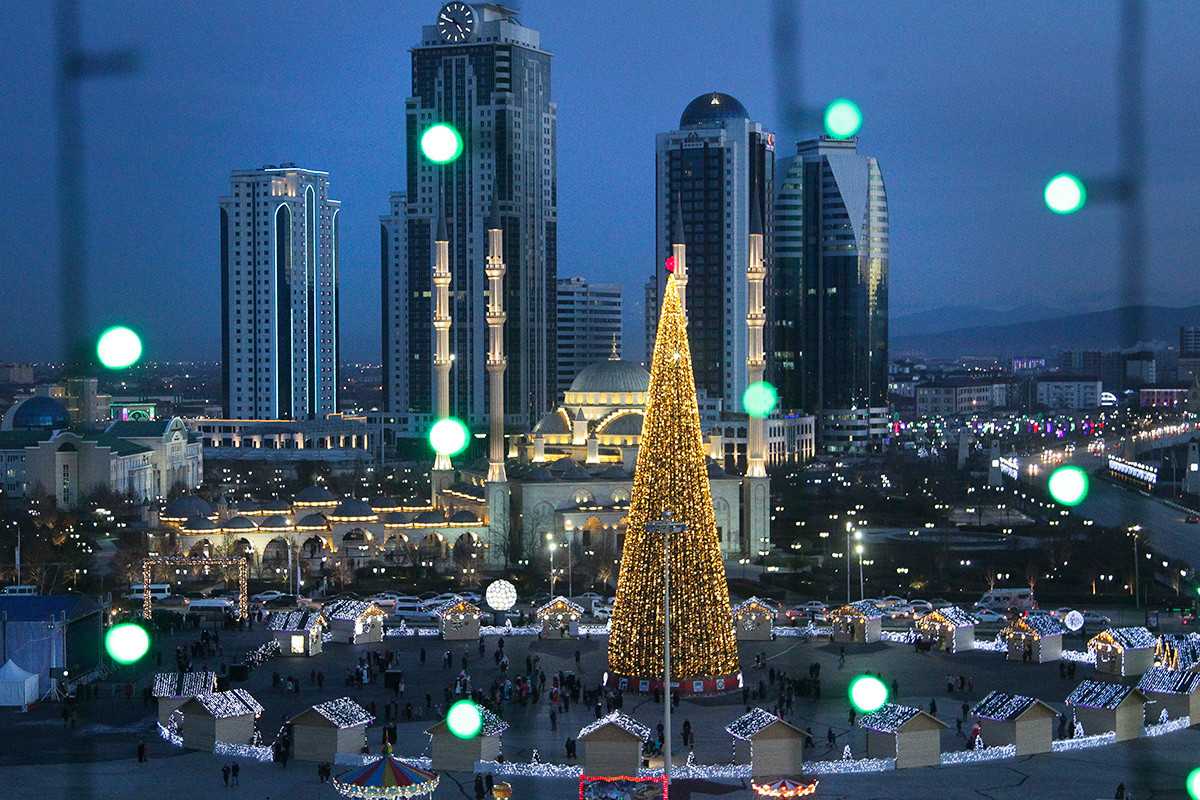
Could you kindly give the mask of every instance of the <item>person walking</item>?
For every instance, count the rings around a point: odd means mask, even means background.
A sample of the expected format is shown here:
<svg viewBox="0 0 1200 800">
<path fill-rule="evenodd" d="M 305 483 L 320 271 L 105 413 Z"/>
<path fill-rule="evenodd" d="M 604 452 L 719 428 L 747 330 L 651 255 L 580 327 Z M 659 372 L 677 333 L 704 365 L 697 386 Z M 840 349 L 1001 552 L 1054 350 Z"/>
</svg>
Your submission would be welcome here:
<svg viewBox="0 0 1200 800">
<path fill-rule="evenodd" d="M 317 672 L 317 682 L 319 690 L 323 689 L 324 681 L 325 677 L 322 669 Z"/>
<path fill-rule="evenodd" d="M 230 763 L 225 763 L 222 768 L 221 771 L 223 778 L 224 784 L 227 788 L 229 785 L 231 770 Z"/>
<path fill-rule="evenodd" d="M 556 732 L 557 728 L 557 714 L 556 710 L 552 707 L 550 711 L 550 715 L 551 730 Z"/>
<path fill-rule="evenodd" d="M 476 800 L 483 800 L 486 794 L 484 784 L 483 776 L 479 774 L 476 774 L 474 784 L 474 791 Z"/>
<path fill-rule="evenodd" d="M 239 785 L 239 778 L 240 768 L 237 762 L 235 761 L 230 764 L 231 785 L 235 786 Z"/>
<path fill-rule="evenodd" d="M 937 712 L 937 706 L 935 698 L 931 698 L 929 706 L 929 714 L 936 716 Z"/>
<path fill-rule="evenodd" d="M 139 763 L 145 763 L 147 760 L 147 744 L 143 741 L 139 741 L 137 746 L 138 760 Z"/>
</svg>

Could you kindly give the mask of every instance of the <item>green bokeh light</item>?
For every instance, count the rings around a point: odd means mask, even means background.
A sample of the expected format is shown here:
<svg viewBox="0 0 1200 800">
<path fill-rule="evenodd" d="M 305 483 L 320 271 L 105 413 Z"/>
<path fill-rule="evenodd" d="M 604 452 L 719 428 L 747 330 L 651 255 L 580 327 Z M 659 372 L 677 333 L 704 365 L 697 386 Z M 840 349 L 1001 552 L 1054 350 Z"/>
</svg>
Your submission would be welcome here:
<svg viewBox="0 0 1200 800">
<path fill-rule="evenodd" d="M 475 737 L 480 731 L 482 727 L 482 716 L 479 709 L 474 702 L 467 700 L 461 700 L 450 707 L 446 717 L 447 725 L 452 734 L 460 738 L 467 739 Z"/>
<path fill-rule="evenodd" d="M 778 402 L 778 393 L 774 386 L 768 382 L 762 381 L 749 385 L 743 395 L 743 405 L 746 412 L 752 417 L 763 418 L 769 415 L 774 409 Z"/>
<path fill-rule="evenodd" d="M 469 437 L 468 429 L 462 422 L 454 418 L 445 418 L 437 422 L 431 429 L 429 435 L 429 442 L 434 451 L 440 455 L 453 456 L 463 451 L 467 445 Z"/>
<path fill-rule="evenodd" d="M 1082 502 L 1086 497 L 1088 490 L 1088 476 L 1082 469 L 1072 466 L 1064 466 L 1054 471 L 1050 477 L 1048 485 L 1049 492 L 1054 500 L 1063 505 L 1074 506 Z"/>
<path fill-rule="evenodd" d="M 1051 179 L 1046 185 L 1044 192 L 1044 197 L 1047 207 L 1055 213 L 1064 214 L 1072 213 L 1082 208 L 1086 201 L 1086 190 L 1082 181 L 1075 176 L 1068 173 L 1062 173 Z"/>
<path fill-rule="evenodd" d="M 106 330 L 100 337 L 97 344 L 97 355 L 101 363 L 106 367 L 112 369 L 120 369 L 130 366 L 138 360 L 142 353 L 142 343 L 137 334 L 129 328 L 122 326 L 115 326 Z"/>
<path fill-rule="evenodd" d="M 829 104 L 826 109 L 824 117 L 824 125 L 827 135 L 834 138 L 843 139 L 853 137 L 861 127 L 863 120 L 862 113 L 856 104 L 846 99 L 838 99 Z"/>
<path fill-rule="evenodd" d="M 113 660 L 123 664 L 131 664 L 142 658 L 149 649 L 149 636 L 141 626 L 131 623 L 123 623 L 110 628 L 105 637 L 105 646 L 108 653 Z"/>
<path fill-rule="evenodd" d="M 1189 773 L 1186 780 L 1186 787 L 1189 794 L 1193 800 L 1200 800 L 1200 768 L 1196 768 Z"/>
<path fill-rule="evenodd" d="M 881 680 L 872 676 L 866 675 L 855 679 L 850 683 L 849 694 L 851 703 L 860 713 L 870 713 L 876 711 L 888 701 L 888 688 Z"/>
<path fill-rule="evenodd" d="M 422 135 L 420 141 L 420 147 L 423 154 L 432 162 L 441 164 L 451 162 L 459 156 L 463 149 L 463 142 L 459 133 L 450 125 L 443 123 L 438 123 L 427 129 Z"/>
</svg>

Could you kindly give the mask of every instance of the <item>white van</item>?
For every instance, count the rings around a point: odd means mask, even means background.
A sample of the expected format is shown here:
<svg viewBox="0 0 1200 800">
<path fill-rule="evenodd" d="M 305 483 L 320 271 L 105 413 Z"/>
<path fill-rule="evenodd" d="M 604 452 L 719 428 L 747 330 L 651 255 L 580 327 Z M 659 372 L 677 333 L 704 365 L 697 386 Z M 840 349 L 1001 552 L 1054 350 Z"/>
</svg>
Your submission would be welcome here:
<svg viewBox="0 0 1200 800">
<path fill-rule="evenodd" d="M 1034 609 L 1037 605 L 1033 590 L 1028 587 L 1022 588 L 991 589 L 976 603 L 976 607 L 1002 611 L 1026 611 Z"/>
<path fill-rule="evenodd" d="M 438 620 L 436 612 L 430 610 L 431 606 L 441 605 L 435 601 L 426 602 L 414 599 L 405 598 L 397 601 L 392 614 L 396 617 L 411 622 L 419 622 L 432 623 Z"/>
<path fill-rule="evenodd" d="M 192 599 L 188 605 L 188 610 L 192 612 L 214 611 L 218 610 L 232 613 L 235 608 L 235 603 L 229 599 L 224 597 L 216 597 L 214 598 L 198 598 Z"/>
<path fill-rule="evenodd" d="M 172 594 L 172 587 L 168 584 L 151 584 L 149 587 L 149 592 L 152 599 L 160 600 Z M 139 600 L 143 597 L 144 591 L 144 584 L 132 584 L 129 592 L 123 596 L 124 599 L 133 600 Z"/>
<path fill-rule="evenodd" d="M 4 587 L 2 594 L 5 595 L 21 595 L 28 596 L 37 595 L 37 587 L 30 585 L 13 585 L 11 586 Z"/>
</svg>

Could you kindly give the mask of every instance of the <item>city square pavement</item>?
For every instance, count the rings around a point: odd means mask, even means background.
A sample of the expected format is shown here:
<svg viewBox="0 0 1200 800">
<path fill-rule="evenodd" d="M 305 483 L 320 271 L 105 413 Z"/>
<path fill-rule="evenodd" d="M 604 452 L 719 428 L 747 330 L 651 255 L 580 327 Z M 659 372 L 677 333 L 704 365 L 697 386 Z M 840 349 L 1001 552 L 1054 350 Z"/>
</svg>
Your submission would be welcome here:
<svg viewBox="0 0 1200 800">
<path fill-rule="evenodd" d="M 318 783 L 315 764 L 291 761 L 285 766 L 241 761 L 240 787 L 224 788 L 220 770 L 228 757 L 185 751 L 161 740 L 154 725 L 156 710 L 137 697 L 85 700 L 75 727 L 64 727 L 57 704 L 43 704 L 30 714 L 11 714 L 0 727 L 5 736 L 0 763 L 7 798 L 115 798 L 164 796 L 176 800 L 217 796 L 221 792 L 279 798 L 336 797 L 332 787 Z M 965 747 L 954 724 L 964 702 L 972 704 L 993 688 L 1038 696 L 1060 711 L 1074 684 L 1095 672 L 1084 664 L 1072 680 L 1060 678 L 1057 664 L 1033 665 L 1006 662 L 1000 653 L 923 654 L 898 644 L 847 645 L 845 666 L 839 669 L 840 645 L 781 636 L 774 642 L 748 643 L 741 648 L 747 686 L 766 685 L 768 699 L 750 704 L 772 708 L 779 692 L 771 689 L 770 670 L 805 676 L 811 663 L 821 663 L 821 699 L 797 698 L 787 721 L 813 731 L 817 745 L 806 754 L 808 760 L 838 758 L 847 744 L 856 758 L 866 755 L 863 730 L 849 725 L 848 684 L 851 678 L 869 671 L 898 686 L 897 702 L 927 708 L 932 699 L 946 728 L 942 751 Z M 1111 798 L 1118 783 L 1124 783 L 1134 797 L 1185 797 L 1183 777 L 1200 763 L 1200 735 L 1193 729 L 1159 737 L 1086 750 L 955 767 L 924 768 L 876 774 L 821 777 L 819 796 L 869 798 L 911 797 L 1068 798 Z M 475 687 L 487 689 L 502 673 L 493 660 L 498 637 L 486 637 L 483 658 L 476 643 L 445 643 L 435 637 L 388 637 L 381 645 L 353 646 L 332 643 L 316 658 L 279 657 L 256 669 L 243 684 L 265 707 L 258 726 L 269 743 L 282 721 L 319 701 L 347 695 L 377 710 L 378 721 L 368 729 L 368 745 L 378 752 L 386 702 L 398 698 L 379 681 L 367 686 L 346 685 L 345 674 L 367 650 L 395 650 L 407 685 L 399 702 L 421 707 L 421 719 L 398 722 L 397 756 L 429 755 L 429 737 L 422 732 L 440 717 L 444 689 L 459 672 L 464 654 Z M 574 704 L 551 725 L 546 693 L 537 707 L 508 704 L 502 714 L 511 726 L 503 737 L 503 751 L 508 761 L 528 762 L 535 748 L 543 762 L 565 763 L 565 739 L 596 718 L 595 709 Z M 564 640 L 511 635 L 506 641 L 510 677 L 524 673 L 527 655 L 548 675 L 573 670 L 590 687 L 600 680 L 606 661 L 606 638 Z M 728 763 L 732 755 L 731 739 L 723 727 L 746 710 L 741 695 L 682 701 L 673 715 L 677 761 L 687 757 L 678 732 L 686 719 L 692 723 L 697 763 Z M 514 797 L 577 798 L 577 780 L 514 779 Z M 214 668 L 266 640 L 261 626 L 250 632 L 221 632 L 224 657 L 196 661 L 194 668 Z M 749 795 L 748 783 L 729 779 L 678 781 L 672 795 Z M 623 710 L 653 728 L 661 718 L 662 704 L 629 693 Z M 473 797 L 472 775 L 446 772 L 434 797 Z M 173 662 L 174 645 L 195 639 L 194 630 L 160 642 L 165 665 Z M 274 672 L 299 680 L 297 696 L 271 688 Z M 947 691 L 946 675 L 974 678 L 974 691 Z M 150 762 L 136 763 L 137 741 L 149 744 Z M 323 691 L 310 678 L 315 669 L 325 674 Z M 765 653 L 767 668 L 754 668 L 755 653 Z M 1064 647 L 1081 649 L 1082 637 L 1072 636 Z M 454 667 L 442 668 L 443 653 L 450 649 Z M 831 728 L 836 738 L 832 748 L 825 741 Z M 424 709 L 428 692 L 433 708 Z"/>
</svg>

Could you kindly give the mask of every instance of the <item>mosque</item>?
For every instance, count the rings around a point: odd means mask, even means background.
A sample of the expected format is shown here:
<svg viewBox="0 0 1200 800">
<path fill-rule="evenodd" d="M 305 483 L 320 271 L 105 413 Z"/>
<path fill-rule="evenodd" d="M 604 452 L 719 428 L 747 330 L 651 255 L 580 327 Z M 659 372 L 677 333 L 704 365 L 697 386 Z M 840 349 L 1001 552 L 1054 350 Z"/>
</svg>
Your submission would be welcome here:
<svg viewBox="0 0 1200 800">
<path fill-rule="evenodd" d="M 322 486 L 308 487 L 289 501 L 211 506 L 197 497 L 186 496 L 165 507 L 159 519 L 162 525 L 178 530 L 184 552 L 215 552 L 220 542 L 227 551 L 247 553 L 260 568 L 265 561 L 278 564 L 289 551 L 308 561 L 335 557 L 359 567 L 372 562 L 431 565 L 442 569 L 476 563 L 482 568 L 514 566 L 541 557 L 551 545 L 581 556 L 604 550 L 620 554 L 631 500 L 633 474 L 651 377 L 641 365 L 621 359 L 615 350 L 608 360 L 589 366 L 576 376 L 562 403 L 526 434 L 504 436 L 503 386 L 507 362 L 504 351 L 503 234 L 495 208 L 488 223 L 489 244 L 485 270 L 489 284 L 487 373 L 490 402 L 488 457 L 457 466 L 446 455 L 438 455 L 431 474 L 430 503 L 407 507 L 387 498 L 337 498 Z M 721 427 L 711 425 L 704 443 L 715 520 L 722 558 L 752 557 L 769 550 L 770 492 L 762 419 L 748 419 L 746 474 L 731 475 L 721 466 L 725 449 Z M 436 419 L 450 417 L 450 274 L 445 221 L 441 219 L 435 243 L 433 328 L 435 335 L 433 398 Z M 677 214 L 671 256 L 682 302 L 687 287 L 686 248 Z M 751 378 L 761 380 L 763 366 L 761 313 L 747 318 L 752 343 Z M 764 270 L 749 270 L 746 291 L 762 300 Z"/>
</svg>

